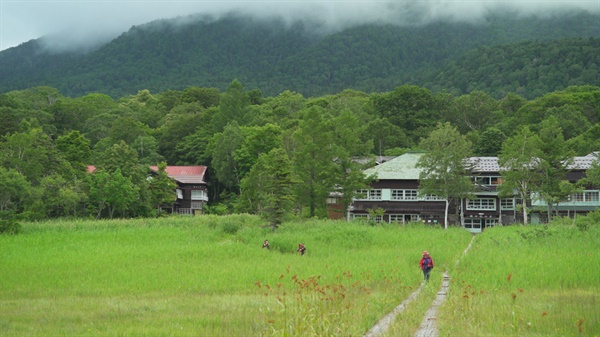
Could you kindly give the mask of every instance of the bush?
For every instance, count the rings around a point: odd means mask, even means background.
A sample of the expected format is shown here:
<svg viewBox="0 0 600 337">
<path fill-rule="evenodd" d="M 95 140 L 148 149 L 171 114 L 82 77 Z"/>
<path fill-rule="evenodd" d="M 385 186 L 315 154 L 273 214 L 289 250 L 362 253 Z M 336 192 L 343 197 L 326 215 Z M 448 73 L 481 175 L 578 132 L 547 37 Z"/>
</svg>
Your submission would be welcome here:
<svg viewBox="0 0 600 337">
<path fill-rule="evenodd" d="M 0 219 L 0 234 L 8 234 L 15 235 L 20 233 L 21 231 L 21 225 L 14 219 Z"/>
</svg>

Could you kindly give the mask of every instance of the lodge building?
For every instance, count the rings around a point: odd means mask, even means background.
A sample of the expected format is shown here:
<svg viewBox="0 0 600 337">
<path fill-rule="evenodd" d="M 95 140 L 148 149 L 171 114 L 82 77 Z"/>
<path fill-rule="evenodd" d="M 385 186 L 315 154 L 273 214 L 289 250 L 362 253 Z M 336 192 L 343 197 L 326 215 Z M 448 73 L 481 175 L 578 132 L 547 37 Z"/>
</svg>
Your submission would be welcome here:
<svg viewBox="0 0 600 337">
<path fill-rule="evenodd" d="M 416 165 L 423 153 L 407 153 L 363 171 L 367 175 L 375 175 L 376 179 L 367 190 L 359 191 L 362 197 L 355 198 L 345 214 L 348 219 L 368 218 L 377 222 L 399 223 L 418 222 L 444 226 L 445 199 L 431 195 L 420 195 L 419 190 L 419 176 L 421 171 Z M 502 183 L 502 176 L 497 157 L 470 157 L 470 174 L 475 185 L 474 198 L 450 202 L 448 218 L 449 224 L 461 224 L 460 217 L 463 216 L 464 227 L 471 232 L 480 232 L 485 228 L 523 221 L 522 212 L 518 210 L 519 201 L 516 197 L 500 198 L 498 188 Z M 589 212 L 600 208 L 600 191 L 598 186 L 586 186 L 583 192 L 574 194 L 567 200 L 558 204 L 555 208 L 559 215 L 571 217 Z M 584 157 L 575 157 L 568 169 L 567 180 L 575 182 L 585 177 L 585 173 L 598 158 L 598 151 Z M 533 196 L 530 215 L 532 224 L 547 222 L 545 202 Z M 375 209 L 385 210 L 382 215 L 371 212 Z M 329 204 L 334 205 L 334 201 L 330 199 Z"/>
</svg>

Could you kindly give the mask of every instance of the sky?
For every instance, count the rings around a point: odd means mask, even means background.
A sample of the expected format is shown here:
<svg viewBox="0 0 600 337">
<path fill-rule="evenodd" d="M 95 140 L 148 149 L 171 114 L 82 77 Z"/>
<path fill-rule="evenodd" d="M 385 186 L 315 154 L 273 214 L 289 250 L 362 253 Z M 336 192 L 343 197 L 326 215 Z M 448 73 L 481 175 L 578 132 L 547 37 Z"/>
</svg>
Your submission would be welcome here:
<svg viewBox="0 0 600 337">
<path fill-rule="evenodd" d="M 48 35 L 47 46 L 58 50 L 76 47 L 88 47 L 110 41 L 133 26 L 160 19 L 183 18 L 195 14 L 208 14 L 217 17 L 232 10 L 260 17 L 278 16 L 290 21 L 307 17 L 320 22 L 326 28 L 334 30 L 356 24 L 372 22 L 386 22 L 406 25 L 441 19 L 459 21 L 477 21 L 487 14 L 503 9 L 522 15 L 553 15 L 576 8 L 600 15 L 600 0 L 398 0 L 394 1 L 378 0 L 272 0 L 268 1 L 234 0 L 62 0 L 0 0 L 0 51 Z"/>
</svg>

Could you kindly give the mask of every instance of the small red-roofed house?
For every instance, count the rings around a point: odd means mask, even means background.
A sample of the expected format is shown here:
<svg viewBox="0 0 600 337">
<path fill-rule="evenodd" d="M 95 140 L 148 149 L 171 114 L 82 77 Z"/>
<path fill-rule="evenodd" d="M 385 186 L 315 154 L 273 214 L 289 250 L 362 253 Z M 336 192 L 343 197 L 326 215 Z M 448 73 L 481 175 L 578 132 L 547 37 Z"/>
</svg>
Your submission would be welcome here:
<svg viewBox="0 0 600 337">
<path fill-rule="evenodd" d="M 207 166 L 167 166 L 165 170 L 168 176 L 176 182 L 177 186 L 175 191 L 177 198 L 173 205 L 169 208 L 161 208 L 165 211 L 175 214 L 180 214 L 195 215 L 204 213 L 204 208 L 208 200 L 208 186 L 206 176 Z M 90 165 L 87 169 L 88 173 L 92 173 L 96 170 L 95 166 Z M 158 166 L 150 166 L 150 169 L 155 172 L 158 171 Z"/>
<path fill-rule="evenodd" d="M 206 181 L 207 166 L 167 166 L 165 170 L 168 176 L 174 180 L 177 184 L 176 192 L 177 198 L 170 212 L 181 214 L 195 215 L 204 213 L 204 207 L 208 201 L 208 185 Z M 151 166 L 150 169 L 154 171 L 158 171 L 158 166 Z"/>
</svg>

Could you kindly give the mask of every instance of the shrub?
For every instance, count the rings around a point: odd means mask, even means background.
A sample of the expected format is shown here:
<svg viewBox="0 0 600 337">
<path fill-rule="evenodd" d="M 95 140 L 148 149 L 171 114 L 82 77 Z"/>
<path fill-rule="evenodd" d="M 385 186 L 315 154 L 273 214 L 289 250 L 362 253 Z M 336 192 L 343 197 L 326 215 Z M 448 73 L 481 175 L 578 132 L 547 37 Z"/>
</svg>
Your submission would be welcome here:
<svg viewBox="0 0 600 337">
<path fill-rule="evenodd" d="M 21 231 L 21 225 L 14 219 L 0 219 L 0 234 L 13 234 L 11 235 L 19 234 Z"/>
</svg>

